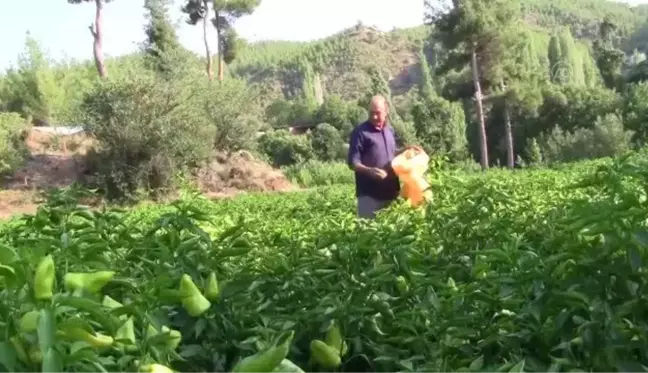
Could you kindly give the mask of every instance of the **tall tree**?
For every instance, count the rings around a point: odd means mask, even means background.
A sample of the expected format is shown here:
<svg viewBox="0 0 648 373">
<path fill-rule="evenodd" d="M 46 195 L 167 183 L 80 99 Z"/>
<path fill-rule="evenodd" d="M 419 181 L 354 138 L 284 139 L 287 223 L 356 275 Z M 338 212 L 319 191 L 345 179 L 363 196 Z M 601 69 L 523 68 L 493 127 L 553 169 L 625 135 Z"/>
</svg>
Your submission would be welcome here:
<svg viewBox="0 0 648 373">
<path fill-rule="evenodd" d="M 581 56 L 577 48 L 573 36 L 569 27 L 564 27 L 558 36 L 561 50 L 561 61 L 563 65 L 567 67 L 567 81 L 574 84 L 580 85 L 584 85 L 585 81 L 583 70 L 583 65 Z"/>
<path fill-rule="evenodd" d="M 78 4 L 86 2 L 95 2 L 95 21 L 88 27 L 93 38 L 93 51 L 96 67 L 100 77 L 103 78 L 107 77 L 108 73 L 105 64 L 103 52 L 103 14 L 104 4 L 113 0 L 66 0 L 71 4 Z"/>
<path fill-rule="evenodd" d="M 544 73 L 533 45 L 533 38 L 531 34 L 522 30 L 511 28 L 508 34 L 507 53 L 500 56 L 501 72 L 500 78 L 501 102 L 503 109 L 504 131 L 504 146 L 506 150 L 506 159 L 507 167 L 511 168 L 515 166 L 515 156 L 513 126 L 512 122 L 516 113 L 536 111 L 542 101 L 541 89 Z"/>
<path fill-rule="evenodd" d="M 236 20 L 242 16 L 252 14 L 256 8 L 260 5 L 261 0 L 213 0 L 212 5 L 214 15 L 211 21 L 216 30 L 218 38 L 218 78 L 221 82 L 224 78 L 224 73 L 225 65 L 234 60 L 236 56 L 236 52 L 239 42 L 238 36 L 233 26 Z M 208 63 L 207 68 L 209 79 L 213 80 L 212 62 L 212 58 L 208 42 L 207 33 L 207 21 L 210 15 L 209 0 L 188 0 L 182 10 L 189 15 L 189 23 L 195 25 L 201 20 L 203 24 L 203 35 L 206 51 Z"/>
<path fill-rule="evenodd" d="M 565 76 L 564 71 L 562 64 L 562 60 L 561 45 L 557 35 L 553 34 L 550 39 L 548 50 L 549 72 L 551 81 L 555 83 L 560 84 L 566 83 L 564 76 Z"/>
<path fill-rule="evenodd" d="M 620 90 L 621 74 L 621 70 L 625 55 L 617 46 L 618 40 L 617 31 L 617 27 L 606 18 L 599 26 L 599 38 L 594 42 L 593 47 L 597 66 L 605 84 L 608 88 L 613 89 Z"/>
<path fill-rule="evenodd" d="M 181 49 L 176 33 L 168 17 L 168 7 L 170 0 L 145 0 L 145 8 L 147 8 L 149 21 L 145 28 L 146 37 L 145 48 L 146 53 L 150 56 L 155 69 L 159 72 L 165 74 L 169 73 L 172 68 L 170 60 L 173 54 Z"/>
<path fill-rule="evenodd" d="M 233 26 L 236 20 L 243 16 L 252 14 L 256 8 L 260 5 L 261 0 L 213 0 L 214 16 L 212 22 L 217 31 L 218 39 L 218 75 L 221 82 L 224 78 L 224 71 L 225 65 L 231 63 L 236 57 L 236 51 L 239 44 L 238 36 Z"/>
<path fill-rule="evenodd" d="M 456 69 L 463 68 L 468 61 L 471 69 L 479 127 L 480 161 L 482 169 L 486 170 L 489 166 L 487 141 L 486 134 L 481 76 L 483 72 L 490 70 L 494 72 L 497 68 L 497 64 L 491 62 L 505 53 L 505 47 L 502 41 L 512 22 L 517 22 L 517 14 L 520 5 L 514 0 L 472 0 L 432 1 L 426 0 L 427 20 L 438 30 L 440 38 L 446 48 L 453 51 L 450 59 L 462 63 L 455 66 Z"/>
<path fill-rule="evenodd" d="M 206 70 L 209 81 L 213 80 L 213 61 L 210 47 L 208 39 L 208 19 L 210 10 L 209 5 L 209 0 L 187 0 L 186 4 L 182 7 L 182 11 L 190 17 L 186 22 L 194 26 L 199 22 L 201 22 L 203 30 L 203 39 L 205 50 L 206 62 Z"/>
</svg>

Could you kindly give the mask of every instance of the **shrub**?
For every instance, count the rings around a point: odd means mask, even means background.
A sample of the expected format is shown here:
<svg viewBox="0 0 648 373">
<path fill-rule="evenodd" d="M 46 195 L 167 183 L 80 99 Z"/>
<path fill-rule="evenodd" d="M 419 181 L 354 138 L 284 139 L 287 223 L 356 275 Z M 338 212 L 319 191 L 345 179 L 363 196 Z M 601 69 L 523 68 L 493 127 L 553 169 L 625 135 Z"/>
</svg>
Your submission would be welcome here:
<svg viewBox="0 0 648 373">
<path fill-rule="evenodd" d="M 0 113 L 0 175 L 11 172 L 23 162 L 27 154 L 27 149 L 22 136 L 25 129 L 25 122 L 18 113 Z"/>
<path fill-rule="evenodd" d="M 82 106 L 85 118 L 86 130 L 98 140 L 98 150 L 90 155 L 90 166 L 95 175 L 97 184 L 112 198 L 131 196 L 138 188 L 156 192 L 171 186 L 173 178 L 177 172 L 197 164 L 208 156 L 211 150 L 213 134 L 200 109 L 196 107 L 194 93 L 181 88 L 177 83 L 160 80 L 148 75 L 135 75 L 98 83 L 87 96 Z"/>
<path fill-rule="evenodd" d="M 312 147 L 310 134 L 302 135 L 292 135 L 286 130 L 275 130 L 262 135 L 259 139 L 259 150 L 268 157 L 270 162 L 277 167 L 293 165 L 314 158 L 314 152 Z"/>
<path fill-rule="evenodd" d="M 262 113 L 256 113 L 254 107 L 249 104 L 257 100 L 258 93 L 254 88 L 248 87 L 244 81 L 229 79 L 217 85 L 207 84 L 201 87 L 205 91 L 199 95 L 203 103 L 204 115 L 215 135 L 213 145 L 215 149 L 229 152 L 241 150 L 252 150 L 256 147 L 257 133 L 264 127 L 264 123 L 258 119 Z"/>
<path fill-rule="evenodd" d="M 591 159 L 617 156 L 629 150 L 633 132 L 624 129 L 621 119 L 617 115 L 609 114 L 597 119 L 592 129 L 579 128 L 572 132 L 565 131 L 557 127 L 549 134 L 540 137 L 540 146 L 542 154 L 546 163 L 567 162 L 585 159 Z"/>
<path fill-rule="evenodd" d="M 311 141 L 313 150 L 319 159 L 325 161 L 333 161 L 340 160 L 345 158 L 345 143 L 337 129 L 327 123 L 321 123 L 314 130 L 311 137 Z"/>
</svg>

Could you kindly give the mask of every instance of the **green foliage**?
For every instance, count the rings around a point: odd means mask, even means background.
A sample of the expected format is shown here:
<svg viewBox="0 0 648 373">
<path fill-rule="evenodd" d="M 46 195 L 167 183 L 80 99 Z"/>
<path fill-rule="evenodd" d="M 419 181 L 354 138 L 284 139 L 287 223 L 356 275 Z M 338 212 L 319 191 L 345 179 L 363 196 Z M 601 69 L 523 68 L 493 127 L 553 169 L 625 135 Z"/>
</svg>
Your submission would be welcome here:
<svg viewBox="0 0 648 373">
<path fill-rule="evenodd" d="M 78 64 L 67 65 L 62 63 L 57 66 L 53 66 L 43 49 L 36 40 L 27 35 L 24 53 L 19 56 L 17 68 L 8 69 L 0 95 L 0 100 L 7 111 L 17 112 L 26 117 L 30 117 L 43 122 L 60 123 L 73 123 L 78 120 L 78 106 L 83 96 L 83 89 L 89 86 L 91 81 L 85 66 Z"/>
<path fill-rule="evenodd" d="M 620 97 L 614 92 L 602 87 L 585 88 L 571 85 L 566 86 L 551 86 L 543 90 L 543 104 L 538 110 L 539 114 L 535 121 L 534 128 L 530 129 L 530 133 L 538 133 L 557 125 L 565 130 L 570 131 L 576 128 L 592 128 L 598 117 L 614 113 L 619 109 Z"/>
<path fill-rule="evenodd" d="M 27 154 L 27 150 L 23 140 L 23 133 L 26 129 L 25 121 L 16 113 L 0 113 L 0 175 L 8 174 L 22 164 Z"/>
<path fill-rule="evenodd" d="M 176 69 L 177 57 L 174 61 L 173 57 L 181 51 L 181 47 L 174 29 L 170 22 L 167 9 L 168 5 L 168 0 L 145 0 L 145 7 L 149 13 L 149 22 L 146 27 L 145 31 L 147 38 L 145 42 L 144 50 L 150 57 L 150 62 L 154 70 L 158 71 L 162 74 L 168 74 Z"/>
<path fill-rule="evenodd" d="M 288 340 L 292 343 L 281 356 L 307 371 L 326 370 L 310 363 L 309 345 L 314 339 L 329 340 L 325 335 L 335 324 L 348 348 L 338 371 L 408 372 L 485 371 L 633 371 L 648 363 L 647 352 L 632 341 L 645 339 L 643 307 L 634 307 L 647 280 L 642 275 L 644 236 L 647 209 L 642 193 L 648 161 L 644 153 L 621 159 L 582 163 L 556 170 L 495 171 L 481 174 L 437 170 L 433 181 L 434 200 L 420 210 L 397 202 L 370 224 L 356 220 L 352 186 L 336 186 L 289 194 L 254 194 L 214 202 L 191 194 L 169 205 L 150 205 L 127 211 L 112 209 L 92 211 L 76 204 L 71 191 L 56 192 L 34 216 L 20 217 L 0 229 L 3 259 L 0 325 L 4 332 L 2 366 L 13 372 L 52 371 L 144 371 L 147 364 L 158 363 L 176 371 L 231 371 L 243 359 Z M 217 277 L 219 290 L 202 315 L 190 317 L 177 290 L 182 277 L 191 278 L 200 293 L 213 273 Z M 99 292 L 69 291 L 62 280 L 72 272 L 114 271 L 114 276 Z M 33 300 L 34 270 L 48 253 L 55 264 L 52 300 Z M 79 343 L 70 332 L 76 328 L 116 338 L 125 320 L 132 319 L 134 338 L 114 341 L 106 348 Z M 573 350 L 556 361 L 555 351 Z M 180 332 L 180 341 L 162 328 Z M 612 353 L 607 343 L 618 343 Z"/>
<path fill-rule="evenodd" d="M 292 135 L 286 129 L 270 131 L 264 134 L 259 138 L 259 150 L 268 157 L 274 166 L 278 167 L 294 165 L 313 158 L 315 154 L 311 143 L 310 134 L 304 135 Z"/>
<path fill-rule="evenodd" d="M 534 166 L 538 166 L 543 164 L 544 162 L 542 151 L 538 142 L 535 138 L 530 138 L 525 149 L 527 164 Z"/>
<path fill-rule="evenodd" d="M 346 155 L 345 143 L 337 129 L 328 123 L 321 123 L 316 126 L 312 133 L 311 139 L 313 151 L 318 158 L 323 161 L 335 161 L 344 159 Z"/>
<path fill-rule="evenodd" d="M 340 132 L 342 136 L 346 139 L 356 125 L 367 120 L 367 109 L 359 106 L 352 102 L 345 102 L 340 96 L 334 95 L 328 95 L 325 99 L 315 114 L 315 121 L 318 123 L 328 123 Z"/>
<path fill-rule="evenodd" d="M 558 36 L 559 44 L 560 42 L 561 57 L 559 65 L 558 65 L 563 75 L 560 81 L 563 84 L 570 84 L 583 85 L 585 81 L 583 70 L 583 66 L 581 57 L 578 52 L 574 39 L 570 30 L 568 27 L 564 27 Z"/>
<path fill-rule="evenodd" d="M 325 162 L 317 160 L 309 160 L 309 161 L 296 165 L 281 168 L 285 175 L 294 183 L 306 188 L 345 184 L 352 184 L 354 181 L 354 174 L 349 168 L 346 162 Z"/>
<path fill-rule="evenodd" d="M 249 104 L 256 101 L 259 94 L 255 87 L 248 87 L 244 82 L 234 79 L 230 79 L 217 85 L 207 84 L 202 84 L 200 98 L 195 99 L 204 105 L 203 115 L 210 126 L 210 132 L 215 133 L 213 147 L 218 150 L 231 152 L 245 149 L 250 150 L 255 149 L 259 131 L 266 129 L 265 124 L 259 119 L 262 114 Z"/>
<path fill-rule="evenodd" d="M 96 138 L 99 148 L 92 158 L 91 168 L 95 172 L 97 185 L 103 189 L 110 198 L 132 197 L 134 193 L 142 190 L 155 192 L 171 186 L 176 173 L 207 158 L 212 148 L 213 131 L 203 113 L 195 105 L 196 92 L 188 91 L 176 82 L 161 81 L 149 75 L 131 76 L 121 80 L 113 79 L 96 85 L 86 98 L 83 106 L 86 131 Z"/>
<path fill-rule="evenodd" d="M 623 107 L 625 126 L 635 132 L 636 138 L 642 145 L 645 144 L 648 139 L 648 82 L 641 82 L 630 87 L 627 92 L 624 98 L 624 109 Z"/>
<path fill-rule="evenodd" d="M 593 128 L 577 128 L 572 133 L 557 127 L 548 136 L 541 136 L 540 147 L 544 160 L 548 163 L 568 162 L 580 160 L 619 156 L 630 150 L 630 143 L 633 133 L 624 128 L 621 118 L 613 114 L 609 114 L 596 120 Z"/>
<path fill-rule="evenodd" d="M 452 161 L 460 161 L 466 159 L 467 144 L 465 118 L 463 109 L 461 105 L 455 102 L 450 102 L 438 96 L 432 95 L 416 103 L 413 108 L 412 114 L 417 137 L 428 153 L 438 154 L 447 156 Z"/>
<path fill-rule="evenodd" d="M 313 118 L 315 114 L 316 107 L 311 103 L 301 100 L 290 100 L 278 99 L 266 107 L 265 114 L 265 118 L 272 128 L 286 128 L 292 126 L 308 125 L 313 124 Z"/>
</svg>

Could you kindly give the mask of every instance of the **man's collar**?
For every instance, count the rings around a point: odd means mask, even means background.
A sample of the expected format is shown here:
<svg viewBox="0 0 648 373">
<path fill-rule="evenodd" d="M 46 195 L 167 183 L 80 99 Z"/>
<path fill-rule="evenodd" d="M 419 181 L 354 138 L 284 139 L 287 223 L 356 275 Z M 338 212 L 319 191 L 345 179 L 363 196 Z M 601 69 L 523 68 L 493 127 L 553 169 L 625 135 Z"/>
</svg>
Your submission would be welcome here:
<svg viewBox="0 0 648 373">
<path fill-rule="evenodd" d="M 385 121 L 381 127 L 377 127 L 370 121 L 366 121 L 367 125 L 372 129 L 377 131 L 381 131 L 389 127 L 390 125 L 389 121 Z"/>
</svg>

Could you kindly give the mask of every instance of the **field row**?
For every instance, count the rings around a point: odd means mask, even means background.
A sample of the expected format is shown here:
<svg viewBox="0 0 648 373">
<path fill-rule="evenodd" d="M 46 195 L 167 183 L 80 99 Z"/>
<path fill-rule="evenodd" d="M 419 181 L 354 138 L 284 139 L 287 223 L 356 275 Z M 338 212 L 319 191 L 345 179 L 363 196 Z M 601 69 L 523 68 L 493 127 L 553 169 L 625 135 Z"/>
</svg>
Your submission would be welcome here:
<svg viewBox="0 0 648 373">
<path fill-rule="evenodd" d="M 128 211 L 89 212 L 64 193 L 56 195 L 34 216 L 12 221 L 0 227 L 0 330 L 5 339 L 0 346 L 0 362 L 6 370 L 125 371 L 152 370 L 155 363 L 180 371 L 255 371 L 250 365 L 234 367 L 241 359 L 261 351 L 273 356 L 261 370 L 272 370 L 285 357 L 305 371 L 644 371 L 648 362 L 648 337 L 643 290 L 648 283 L 643 263 L 648 242 L 646 196 L 648 158 L 640 154 L 620 161 L 581 164 L 560 170 L 500 171 L 470 176 L 448 172 L 433 174 L 434 201 L 424 210 L 413 210 L 404 205 L 396 206 L 372 223 L 356 221 L 352 186 L 320 188 L 306 193 L 244 196 L 215 203 L 193 195 L 168 206 L 147 206 Z M 43 283 L 33 280 L 36 266 L 49 253 L 55 266 L 53 297 L 37 299 L 34 289 Z M 79 337 L 79 329 L 113 338 L 113 342 L 103 344 Z M 105 281 L 94 278 L 68 275 L 104 270 Z M 344 343 L 329 351 L 321 345 L 334 345 L 337 327 Z M 300 371 L 286 362 L 277 371 Z M 25 313 L 34 317 L 31 327 L 24 328 Z"/>
</svg>

